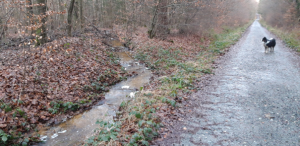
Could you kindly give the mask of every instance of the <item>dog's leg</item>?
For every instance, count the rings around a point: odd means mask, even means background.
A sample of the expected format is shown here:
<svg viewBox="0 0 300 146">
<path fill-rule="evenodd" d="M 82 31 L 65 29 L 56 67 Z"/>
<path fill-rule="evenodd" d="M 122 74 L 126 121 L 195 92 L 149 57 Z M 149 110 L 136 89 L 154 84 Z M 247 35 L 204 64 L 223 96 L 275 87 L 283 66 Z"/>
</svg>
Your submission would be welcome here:
<svg viewBox="0 0 300 146">
<path fill-rule="evenodd" d="M 268 47 L 265 47 L 265 53 L 269 52 L 268 51 Z"/>
</svg>

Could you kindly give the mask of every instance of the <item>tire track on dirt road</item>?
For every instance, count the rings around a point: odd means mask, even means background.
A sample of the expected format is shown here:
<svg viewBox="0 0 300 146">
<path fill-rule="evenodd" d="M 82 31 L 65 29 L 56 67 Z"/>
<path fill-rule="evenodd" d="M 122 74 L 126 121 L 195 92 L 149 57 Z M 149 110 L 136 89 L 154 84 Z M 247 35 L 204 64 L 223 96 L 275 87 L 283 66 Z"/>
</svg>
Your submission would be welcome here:
<svg viewBox="0 0 300 146">
<path fill-rule="evenodd" d="M 232 47 L 228 53 L 217 61 L 219 68 L 215 70 L 215 74 L 204 81 L 200 84 L 201 90 L 194 94 L 189 108 L 192 112 L 184 117 L 184 122 L 180 122 L 172 128 L 173 133 L 163 140 L 155 142 L 158 145 L 169 145 L 175 143 L 175 145 L 198 145 L 213 146 L 222 145 L 239 146 L 243 145 L 252 146 L 295 146 L 300 145 L 300 81 L 300 57 L 293 51 L 286 47 L 278 38 L 274 53 L 264 53 L 264 48 L 261 40 L 265 35 L 268 39 L 273 36 L 256 21 L 255 21 L 237 44 Z"/>
</svg>

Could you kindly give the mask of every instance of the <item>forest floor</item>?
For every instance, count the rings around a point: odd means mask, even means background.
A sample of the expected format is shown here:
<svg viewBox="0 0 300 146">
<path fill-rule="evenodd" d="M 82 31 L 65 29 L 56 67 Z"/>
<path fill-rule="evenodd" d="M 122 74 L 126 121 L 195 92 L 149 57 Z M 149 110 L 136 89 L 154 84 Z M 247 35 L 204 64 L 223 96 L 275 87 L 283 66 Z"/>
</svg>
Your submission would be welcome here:
<svg viewBox="0 0 300 146">
<path fill-rule="evenodd" d="M 18 144 L 26 144 L 29 142 L 39 141 L 39 135 L 32 131 L 37 131 L 46 125 L 49 126 L 60 123 L 90 108 L 100 100 L 104 99 L 105 92 L 109 90 L 110 86 L 125 79 L 132 75 L 123 69 L 118 61 L 118 57 L 111 48 L 103 44 L 101 39 L 93 34 L 87 34 L 81 37 L 66 37 L 58 39 L 39 47 L 34 47 L 29 44 L 21 44 L 16 47 L 12 47 L 1 50 L 0 55 L 1 64 L 0 69 L 0 137 L 1 139 L 0 144 L 7 144 L 12 142 Z"/>
<path fill-rule="evenodd" d="M 185 120 L 178 120 L 171 126 L 167 126 L 169 129 L 169 135 L 163 139 L 156 140 L 154 145 L 186 145 L 190 146 L 197 145 L 213 146 L 218 145 L 232 145 L 236 146 L 245 145 L 299 145 L 299 119 L 299 93 L 300 78 L 299 73 L 300 59 L 298 53 L 286 47 L 284 43 L 261 26 L 259 22 L 255 21 L 238 43 L 231 48 L 229 52 L 216 61 L 217 68 L 214 71 L 214 76 L 207 75 L 200 78 L 201 82 L 196 86 L 201 89 L 197 92 L 191 95 L 191 99 L 182 111 L 191 111 L 180 115 L 179 118 Z M 277 44 L 275 48 L 275 52 L 264 53 L 264 48 L 261 42 L 262 37 L 272 38 L 276 38 Z"/>
<path fill-rule="evenodd" d="M 55 40 L 40 47 L 30 47 L 22 46 L 1 50 L 0 57 L 2 64 L 0 68 L 0 129 L 1 142 L 7 144 L 13 142 L 17 144 L 26 144 L 30 142 L 39 141 L 39 135 L 35 133 L 42 127 L 58 124 L 90 108 L 100 100 L 104 99 L 105 92 L 113 85 L 134 74 L 126 72 L 119 62 L 119 58 L 114 53 L 115 51 L 109 42 L 100 39 L 92 34 L 87 34 L 83 37 L 68 37 Z M 236 43 L 249 25 L 236 29 L 224 28 L 222 33 L 208 33 L 205 37 L 191 36 L 170 36 L 164 39 L 148 39 L 146 28 L 140 28 L 134 33 L 130 43 L 131 55 L 154 72 L 150 83 L 139 89 L 135 99 L 122 103 L 115 123 L 110 124 L 103 122 L 99 123 L 98 135 L 89 139 L 86 144 L 108 144 L 113 145 L 126 144 L 142 144 L 147 145 L 155 138 L 163 139 L 169 136 L 173 125 L 178 121 L 183 121 L 180 115 L 193 112 L 190 110 L 182 110 L 193 93 L 198 92 L 197 82 L 201 81 L 200 77 L 206 74 L 212 74 L 214 60 L 226 53 L 229 47 Z M 123 40 L 125 31 L 118 31 L 118 35 L 109 38 Z"/>
</svg>

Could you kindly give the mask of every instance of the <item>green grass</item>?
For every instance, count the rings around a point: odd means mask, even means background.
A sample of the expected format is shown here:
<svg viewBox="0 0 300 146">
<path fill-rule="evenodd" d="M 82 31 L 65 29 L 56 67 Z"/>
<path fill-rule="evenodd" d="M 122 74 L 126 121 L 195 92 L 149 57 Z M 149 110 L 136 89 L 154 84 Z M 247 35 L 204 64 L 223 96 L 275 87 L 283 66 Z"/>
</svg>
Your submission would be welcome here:
<svg viewBox="0 0 300 146">
<path fill-rule="evenodd" d="M 282 29 L 278 28 L 275 28 L 269 25 L 264 21 L 260 21 L 263 27 L 264 27 L 277 36 L 284 41 L 285 44 L 289 47 L 296 50 L 296 51 L 300 52 L 300 41 L 299 30 L 291 31 L 286 31 Z"/>
<path fill-rule="evenodd" d="M 213 32 L 212 31 L 210 35 L 214 37 L 212 37 L 212 42 L 209 48 L 212 52 L 219 53 L 223 53 L 224 49 L 229 47 L 237 42 L 241 36 L 242 33 L 247 29 L 250 24 L 250 23 L 246 25 L 246 26 L 234 29 L 235 28 L 226 27 L 222 33 L 220 34 L 216 34 Z"/>
</svg>

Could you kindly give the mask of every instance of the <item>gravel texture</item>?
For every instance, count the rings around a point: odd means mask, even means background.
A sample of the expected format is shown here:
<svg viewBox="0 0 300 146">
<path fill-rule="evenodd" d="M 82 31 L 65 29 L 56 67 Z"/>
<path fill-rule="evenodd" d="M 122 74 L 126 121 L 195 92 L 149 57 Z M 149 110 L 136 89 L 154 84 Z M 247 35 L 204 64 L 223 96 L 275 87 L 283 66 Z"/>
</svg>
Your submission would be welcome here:
<svg viewBox="0 0 300 146">
<path fill-rule="evenodd" d="M 250 27 L 238 43 L 232 47 L 228 53 L 216 61 L 217 69 L 214 70 L 215 75 L 209 75 L 202 78 L 199 87 L 201 90 L 194 94 L 188 104 L 182 110 L 187 113 L 178 118 L 183 120 L 174 122 L 169 128 L 171 133 L 164 137 L 166 138 L 155 141 L 154 145 L 179 145 L 190 146 L 194 145 L 213 146 L 240 146 L 244 145 L 251 146 L 296 146 L 300 145 L 300 69 L 300 58 L 295 52 L 288 48 L 278 39 L 274 53 L 264 53 L 264 48 L 261 39 L 265 36 L 269 38 L 274 36 L 261 26 L 257 20 Z"/>
</svg>

